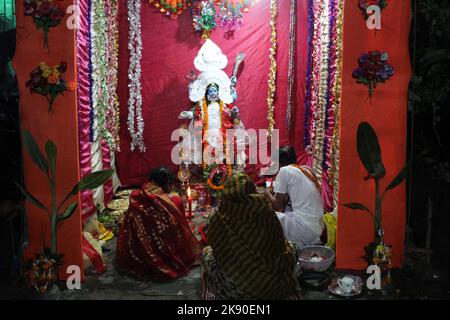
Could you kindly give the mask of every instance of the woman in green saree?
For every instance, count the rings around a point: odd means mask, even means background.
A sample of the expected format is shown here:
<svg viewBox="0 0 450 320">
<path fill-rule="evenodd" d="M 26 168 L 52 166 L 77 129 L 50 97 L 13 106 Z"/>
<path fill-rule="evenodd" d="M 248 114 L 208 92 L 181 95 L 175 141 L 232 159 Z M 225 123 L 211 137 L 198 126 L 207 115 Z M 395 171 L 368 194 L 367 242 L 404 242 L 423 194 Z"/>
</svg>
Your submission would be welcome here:
<svg viewBox="0 0 450 320">
<path fill-rule="evenodd" d="M 203 250 L 202 263 L 206 285 L 206 291 L 211 290 L 217 299 L 286 299 L 298 296 L 295 273 L 296 259 L 296 248 L 285 239 L 281 225 L 268 200 L 261 194 L 256 193 L 255 185 L 246 174 L 237 174 L 228 180 L 224 187 L 218 211 L 212 215 L 206 230 L 206 237 L 210 245 Z"/>
</svg>

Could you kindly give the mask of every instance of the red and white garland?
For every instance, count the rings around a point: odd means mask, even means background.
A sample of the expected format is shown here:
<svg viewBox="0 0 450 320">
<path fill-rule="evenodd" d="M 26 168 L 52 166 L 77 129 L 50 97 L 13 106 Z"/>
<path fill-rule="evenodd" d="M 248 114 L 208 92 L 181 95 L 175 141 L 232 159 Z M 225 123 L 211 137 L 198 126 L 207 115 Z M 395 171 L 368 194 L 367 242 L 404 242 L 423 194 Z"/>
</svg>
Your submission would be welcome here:
<svg viewBox="0 0 450 320">
<path fill-rule="evenodd" d="M 112 150 L 116 151 L 120 151 L 120 141 L 119 132 L 120 128 L 119 109 L 119 103 L 117 91 L 118 79 L 118 27 L 117 23 L 118 17 L 118 0 L 105 0 L 105 12 L 107 19 L 107 46 L 106 50 L 108 69 L 106 75 L 108 102 L 109 107 L 107 112 L 106 123 L 106 129 L 110 132 L 112 140 Z"/>
</svg>

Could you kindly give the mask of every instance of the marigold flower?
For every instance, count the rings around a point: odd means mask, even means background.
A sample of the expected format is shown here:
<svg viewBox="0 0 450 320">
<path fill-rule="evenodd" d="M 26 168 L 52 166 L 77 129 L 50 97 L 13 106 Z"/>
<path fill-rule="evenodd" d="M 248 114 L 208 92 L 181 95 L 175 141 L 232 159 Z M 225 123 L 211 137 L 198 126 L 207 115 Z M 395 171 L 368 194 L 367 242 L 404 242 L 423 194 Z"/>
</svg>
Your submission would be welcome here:
<svg viewBox="0 0 450 320">
<path fill-rule="evenodd" d="M 67 82 L 67 90 L 72 91 L 76 90 L 77 86 L 75 82 L 71 81 Z"/>
<path fill-rule="evenodd" d="M 50 69 L 45 69 L 44 71 L 43 69 L 42 75 L 44 78 L 48 78 L 52 72 Z"/>
</svg>

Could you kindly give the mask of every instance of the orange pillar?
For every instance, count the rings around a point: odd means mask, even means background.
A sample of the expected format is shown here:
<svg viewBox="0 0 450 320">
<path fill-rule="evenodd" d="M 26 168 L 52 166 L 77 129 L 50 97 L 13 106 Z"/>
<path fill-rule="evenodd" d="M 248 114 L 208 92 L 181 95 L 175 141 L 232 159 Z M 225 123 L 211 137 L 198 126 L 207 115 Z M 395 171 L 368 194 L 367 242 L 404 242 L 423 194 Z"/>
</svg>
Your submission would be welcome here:
<svg viewBox="0 0 450 320">
<path fill-rule="evenodd" d="M 344 269 L 364 269 L 367 263 L 361 258 L 364 254 L 363 247 L 373 240 L 373 229 L 371 220 L 367 213 L 348 209 L 342 206 L 346 202 L 361 202 L 370 208 L 374 208 L 375 187 L 372 180 L 362 180 L 368 175 L 359 159 L 356 146 L 356 134 L 359 123 L 367 120 L 376 131 L 382 151 L 383 160 L 387 173 L 381 184 L 382 191 L 406 163 L 407 119 L 407 94 L 411 71 L 409 55 L 410 1 L 389 1 L 389 5 L 381 14 L 381 31 L 369 30 L 356 1 L 345 1 L 344 18 L 344 53 L 342 99 L 340 119 L 340 136 L 339 197 L 337 239 L 337 267 Z M 382 218 L 386 242 L 393 245 L 393 266 L 399 267 L 403 263 L 404 245 L 404 231 L 406 216 L 406 196 L 405 183 L 387 193 L 382 210 Z M 358 65 L 357 60 L 359 55 L 373 50 L 386 51 L 389 55 L 389 62 L 395 69 L 395 75 L 384 84 L 379 84 L 373 95 L 372 104 L 368 98 L 368 89 L 363 85 L 357 84 L 351 73 Z"/>
<path fill-rule="evenodd" d="M 29 77 L 30 72 L 38 66 L 40 62 L 44 62 L 51 66 L 58 64 L 62 61 L 67 62 L 68 67 L 64 77 L 66 81 L 75 81 L 76 77 L 75 50 L 75 30 L 70 30 L 66 25 L 67 15 L 61 20 L 61 24 L 50 30 L 48 37 L 50 52 L 43 47 L 44 39 L 42 30 L 38 30 L 33 21 L 32 17 L 24 15 L 23 0 L 17 0 L 16 4 L 17 26 L 17 48 L 13 63 L 17 76 L 20 93 L 20 105 L 21 127 L 31 132 L 42 151 L 47 140 L 53 140 L 58 148 L 56 167 L 57 201 L 58 204 L 79 180 L 79 164 L 76 92 L 67 92 L 57 97 L 53 109 L 53 113 L 48 113 L 48 105 L 45 97 L 31 92 L 24 86 Z M 82 229 L 80 212 L 78 208 L 71 218 L 63 222 L 58 231 L 58 252 L 64 255 L 64 264 L 60 269 L 60 279 L 67 279 L 66 269 L 67 265 L 80 265 L 82 277 L 84 277 L 82 247 Z M 40 251 L 44 241 L 46 246 L 50 246 L 50 229 L 46 212 L 26 203 L 26 210 L 28 217 L 29 243 L 26 253 L 27 259 Z M 44 175 L 31 160 L 24 150 L 24 176 L 26 189 L 34 195 L 46 206 L 50 206 L 51 202 L 50 188 Z M 73 0 L 64 0 L 57 3 L 65 10 L 68 6 L 73 4 Z M 75 201 L 79 202 L 79 195 L 69 199 L 68 203 Z"/>
</svg>

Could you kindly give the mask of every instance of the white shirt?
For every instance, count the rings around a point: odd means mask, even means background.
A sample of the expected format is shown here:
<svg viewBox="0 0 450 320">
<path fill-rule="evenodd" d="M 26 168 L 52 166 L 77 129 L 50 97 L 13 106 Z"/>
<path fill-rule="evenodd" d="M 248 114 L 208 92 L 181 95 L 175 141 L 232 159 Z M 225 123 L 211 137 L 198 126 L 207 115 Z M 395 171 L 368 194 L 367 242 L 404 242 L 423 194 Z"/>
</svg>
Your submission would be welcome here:
<svg viewBox="0 0 450 320">
<path fill-rule="evenodd" d="M 314 183 L 297 168 L 293 166 L 285 166 L 280 169 L 278 174 L 274 183 L 274 192 L 281 194 L 288 194 L 294 216 L 319 236 L 322 234 L 324 226 L 322 218 L 323 216 L 323 205 L 321 195 Z"/>
</svg>

